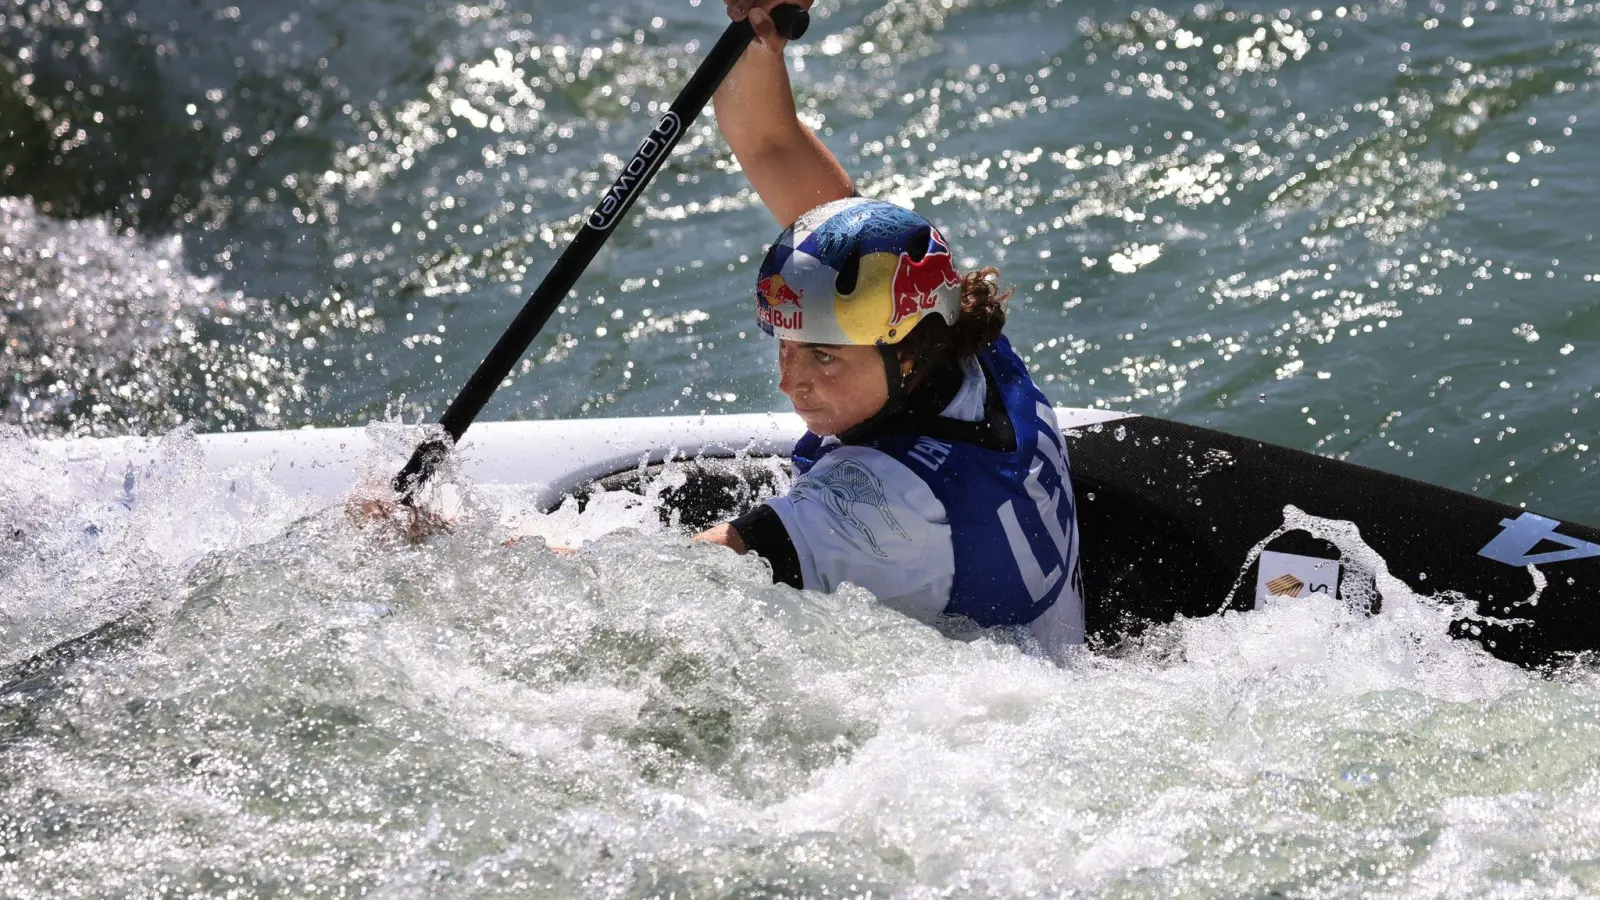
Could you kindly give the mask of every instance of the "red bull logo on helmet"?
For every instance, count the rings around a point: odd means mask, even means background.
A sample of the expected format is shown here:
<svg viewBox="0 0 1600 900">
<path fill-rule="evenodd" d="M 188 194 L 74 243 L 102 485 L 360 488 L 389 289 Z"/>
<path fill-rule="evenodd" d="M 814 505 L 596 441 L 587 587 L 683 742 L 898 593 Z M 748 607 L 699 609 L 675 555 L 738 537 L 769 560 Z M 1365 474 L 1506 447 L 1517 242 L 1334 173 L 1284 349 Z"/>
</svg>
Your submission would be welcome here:
<svg viewBox="0 0 1600 900">
<path fill-rule="evenodd" d="M 757 296 L 769 306 L 776 307 L 787 304 L 793 304 L 796 308 L 800 307 L 802 294 L 789 287 L 782 274 L 774 274 L 760 280 L 757 285 Z"/>
<path fill-rule="evenodd" d="M 758 281 L 756 293 L 759 301 L 757 313 L 758 321 L 769 333 L 772 328 L 799 329 L 803 327 L 803 312 L 801 308 L 802 292 L 789 287 L 782 274 L 774 274 Z M 785 312 L 783 306 L 793 306 L 792 310 Z"/>
<path fill-rule="evenodd" d="M 892 283 L 894 310 L 888 324 L 892 326 L 935 307 L 938 293 L 942 288 L 959 286 L 960 280 L 954 268 L 948 248 L 935 230 L 929 252 L 919 261 L 914 262 L 909 254 L 902 252 Z"/>
</svg>

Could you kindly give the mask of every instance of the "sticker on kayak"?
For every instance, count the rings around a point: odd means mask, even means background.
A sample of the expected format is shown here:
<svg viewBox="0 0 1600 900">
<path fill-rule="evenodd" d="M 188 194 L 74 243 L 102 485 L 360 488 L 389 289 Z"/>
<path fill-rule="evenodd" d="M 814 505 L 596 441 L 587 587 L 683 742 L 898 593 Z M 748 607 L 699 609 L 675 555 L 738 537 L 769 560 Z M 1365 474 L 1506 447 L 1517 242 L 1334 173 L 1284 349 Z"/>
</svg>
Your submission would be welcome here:
<svg viewBox="0 0 1600 900">
<path fill-rule="evenodd" d="M 1555 520 L 1524 511 L 1517 519 L 1501 519 L 1502 532 L 1491 540 L 1479 551 L 1479 555 L 1495 561 L 1518 567 L 1556 563 L 1600 556 L 1600 545 L 1561 534 L 1555 530 L 1561 523 Z M 1533 552 L 1540 546 L 1551 548 L 1541 552 Z"/>
<path fill-rule="evenodd" d="M 1260 556 L 1254 606 L 1259 609 L 1278 598 L 1303 598 L 1319 593 L 1331 598 L 1337 596 L 1341 568 L 1340 561 L 1274 551 L 1263 551 Z"/>
</svg>

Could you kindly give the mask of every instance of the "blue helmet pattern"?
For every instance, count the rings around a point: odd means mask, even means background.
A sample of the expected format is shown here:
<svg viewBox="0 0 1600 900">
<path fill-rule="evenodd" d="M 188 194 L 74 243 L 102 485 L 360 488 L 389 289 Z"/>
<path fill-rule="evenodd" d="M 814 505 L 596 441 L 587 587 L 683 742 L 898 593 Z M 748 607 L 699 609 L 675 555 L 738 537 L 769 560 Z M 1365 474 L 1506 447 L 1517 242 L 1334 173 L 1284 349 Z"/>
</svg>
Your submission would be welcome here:
<svg viewBox="0 0 1600 900">
<path fill-rule="evenodd" d="M 856 197 L 825 204 L 803 215 L 780 235 L 760 265 L 756 290 L 758 323 L 765 333 L 793 340 L 830 344 L 893 344 L 902 339 L 926 314 L 934 314 L 953 324 L 960 309 L 960 285 L 947 243 L 931 223 L 913 211 L 885 202 Z M 838 275 L 854 258 L 859 266 L 855 284 L 847 294 L 838 291 Z"/>
</svg>

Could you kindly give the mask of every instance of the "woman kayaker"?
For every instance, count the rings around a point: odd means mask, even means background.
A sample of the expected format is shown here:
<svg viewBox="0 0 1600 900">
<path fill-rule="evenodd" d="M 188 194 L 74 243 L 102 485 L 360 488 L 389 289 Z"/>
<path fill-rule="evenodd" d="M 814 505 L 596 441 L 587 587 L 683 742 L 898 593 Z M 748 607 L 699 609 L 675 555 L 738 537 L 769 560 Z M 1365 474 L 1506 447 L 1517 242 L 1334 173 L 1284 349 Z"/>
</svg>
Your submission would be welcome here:
<svg viewBox="0 0 1600 900">
<path fill-rule="evenodd" d="M 1001 292 L 994 267 L 958 274 L 949 242 L 928 220 L 906 208 L 859 197 L 839 162 L 797 117 L 780 38 L 767 11 L 785 0 L 725 0 L 731 18 L 750 20 L 757 37 L 715 96 L 715 119 L 754 189 L 780 223 L 790 223 L 764 257 L 756 281 L 756 315 L 762 331 L 777 338 L 780 386 L 809 430 L 793 451 L 795 478 L 790 492 L 698 537 L 766 558 L 777 581 L 828 592 L 847 582 L 866 588 L 888 605 L 923 620 L 959 615 L 981 626 L 1026 626 L 1048 651 L 1083 640 L 1076 518 L 1065 446 L 1050 405 L 1002 334 L 1009 292 Z"/>
</svg>

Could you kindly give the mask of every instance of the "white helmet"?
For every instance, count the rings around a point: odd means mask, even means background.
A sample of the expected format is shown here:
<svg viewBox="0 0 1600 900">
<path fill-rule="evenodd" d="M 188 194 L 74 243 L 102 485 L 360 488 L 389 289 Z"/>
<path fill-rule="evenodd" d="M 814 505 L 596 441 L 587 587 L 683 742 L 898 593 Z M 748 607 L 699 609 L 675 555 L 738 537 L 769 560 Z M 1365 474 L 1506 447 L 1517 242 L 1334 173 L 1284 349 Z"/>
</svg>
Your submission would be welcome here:
<svg viewBox="0 0 1600 900">
<path fill-rule="evenodd" d="M 898 343 L 927 315 L 936 315 L 952 326 L 960 314 L 962 291 L 948 245 L 935 227 L 916 212 L 886 202 L 853 197 L 824 204 L 804 214 L 780 235 L 761 264 L 756 290 L 758 323 L 765 333 L 784 339 L 816 344 L 891 345 Z"/>
</svg>

